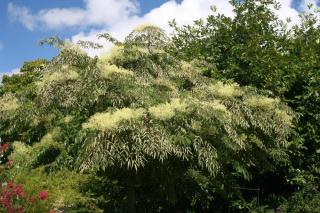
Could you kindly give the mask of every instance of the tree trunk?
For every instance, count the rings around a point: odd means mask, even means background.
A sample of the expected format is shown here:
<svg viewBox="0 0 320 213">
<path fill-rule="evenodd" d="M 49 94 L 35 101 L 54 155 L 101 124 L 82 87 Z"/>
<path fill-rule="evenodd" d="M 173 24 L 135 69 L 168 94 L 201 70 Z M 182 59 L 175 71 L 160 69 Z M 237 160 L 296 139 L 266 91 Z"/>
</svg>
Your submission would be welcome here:
<svg viewBox="0 0 320 213">
<path fill-rule="evenodd" d="M 127 197 L 128 213 L 136 213 L 135 204 L 136 200 L 135 199 L 135 182 L 136 176 L 134 171 L 128 171 L 128 177 L 127 188 L 128 186 L 127 193 Z"/>
</svg>

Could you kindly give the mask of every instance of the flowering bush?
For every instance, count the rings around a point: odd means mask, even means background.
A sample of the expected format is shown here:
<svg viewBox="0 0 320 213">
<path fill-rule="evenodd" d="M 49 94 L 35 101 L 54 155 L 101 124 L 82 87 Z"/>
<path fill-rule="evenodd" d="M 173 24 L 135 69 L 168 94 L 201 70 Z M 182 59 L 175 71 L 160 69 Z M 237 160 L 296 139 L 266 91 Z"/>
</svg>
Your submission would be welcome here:
<svg viewBox="0 0 320 213">
<path fill-rule="evenodd" d="M 0 210 L 1 212 L 14 213 L 27 213 L 31 206 L 36 204 L 36 202 L 40 202 L 47 199 L 48 195 L 48 191 L 40 191 L 38 197 L 37 197 L 33 195 L 30 196 L 26 194 L 22 185 L 18 184 L 14 184 L 13 181 L 8 181 L 8 182 L 0 184 Z M 54 213 L 54 211 L 50 209 L 50 213 Z"/>
</svg>

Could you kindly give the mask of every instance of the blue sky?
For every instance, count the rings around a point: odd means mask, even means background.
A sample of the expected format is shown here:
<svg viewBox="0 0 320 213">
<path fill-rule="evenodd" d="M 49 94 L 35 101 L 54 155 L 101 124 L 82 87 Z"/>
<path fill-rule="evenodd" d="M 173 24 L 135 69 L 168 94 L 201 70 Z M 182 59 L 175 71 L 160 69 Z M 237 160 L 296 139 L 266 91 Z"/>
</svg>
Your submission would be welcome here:
<svg viewBox="0 0 320 213">
<path fill-rule="evenodd" d="M 226 0 L 131 0 L 50 0 L 46 1 L 42 0 L 0 0 L 0 78 L 2 73 L 7 73 L 16 72 L 23 62 L 40 58 L 50 58 L 56 54 L 56 50 L 50 47 L 42 46 L 37 45 L 39 40 L 53 35 L 57 35 L 65 39 L 69 39 L 75 42 L 80 39 L 85 40 L 87 39 L 94 40 L 97 33 L 108 31 L 121 39 L 136 26 L 144 22 L 150 22 L 158 25 L 169 31 L 167 23 L 175 17 L 180 24 L 189 24 L 194 20 L 200 18 L 205 18 L 210 12 L 210 5 L 216 4 L 219 12 L 232 16 L 232 9 Z M 306 3 L 317 3 L 319 0 L 279 0 L 283 5 L 283 10 L 278 14 L 281 16 L 292 17 L 297 20 L 297 9 L 304 10 Z M 92 55 L 100 53 L 88 52 Z"/>
<path fill-rule="evenodd" d="M 61 8 L 76 7 L 83 7 L 83 2 L 80 0 L 52 0 L 48 1 L 38 0 L 12 0 L 14 1 L 1 0 L 0 3 L 0 72 L 9 72 L 21 66 L 24 61 L 32 60 L 38 58 L 50 58 L 56 54 L 56 50 L 50 47 L 41 46 L 37 45 L 39 40 L 53 35 L 58 35 L 63 38 L 68 38 L 77 33 L 77 29 L 47 30 L 41 30 L 31 31 L 18 22 L 11 20 L 7 10 L 9 2 L 10 3 L 27 7 L 31 9 L 31 11 L 37 11 L 46 8 L 53 8 L 57 7 Z M 165 2 L 165 0 L 140 0 L 140 13 L 143 14 Z"/>
</svg>

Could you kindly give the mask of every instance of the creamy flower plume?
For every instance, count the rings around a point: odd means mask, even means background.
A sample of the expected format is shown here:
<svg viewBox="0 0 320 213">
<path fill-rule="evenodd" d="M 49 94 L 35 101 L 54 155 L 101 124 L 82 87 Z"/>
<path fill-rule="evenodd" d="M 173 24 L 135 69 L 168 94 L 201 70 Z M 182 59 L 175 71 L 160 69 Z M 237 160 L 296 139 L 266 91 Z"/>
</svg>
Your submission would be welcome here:
<svg viewBox="0 0 320 213">
<path fill-rule="evenodd" d="M 142 109 L 137 109 L 123 108 L 113 112 L 98 113 L 91 117 L 87 123 L 83 124 L 83 128 L 88 129 L 93 129 L 103 131 L 108 131 L 117 128 L 120 123 L 124 121 L 131 121 L 140 118 L 144 114 L 144 110 Z"/>
</svg>

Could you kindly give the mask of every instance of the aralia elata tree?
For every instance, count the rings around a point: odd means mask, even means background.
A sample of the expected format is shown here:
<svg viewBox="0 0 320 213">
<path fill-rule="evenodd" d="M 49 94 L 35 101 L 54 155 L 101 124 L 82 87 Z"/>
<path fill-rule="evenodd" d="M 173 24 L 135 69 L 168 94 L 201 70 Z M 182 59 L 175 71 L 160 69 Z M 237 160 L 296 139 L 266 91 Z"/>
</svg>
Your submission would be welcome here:
<svg viewBox="0 0 320 213">
<path fill-rule="evenodd" d="M 269 158 L 287 160 L 283 151 L 286 147 L 292 120 L 292 112 L 277 99 L 265 96 L 250 87 L 243 87 L 231 82 L 223 83 L 206 77 L 198 67 L 197 61 L 187 62 L 177 59 L 165 51 L 171 41 L 160 28 L 150 25 L 145 25 L 135 30 L 121 43 L 107 34 L 99 35 L 115 42 L 115 47 L 109 54 L 101 57 L 90 58 L 76 46 L 67 43 L 55 38 L 42 42 L 56 45 L 60 50 L 60 54 L 45 65 L 36 83 L 36 96 L 32 103 L 39 108 L 39 112 L 50 116 L 46 131 L 50 131 L 60 125 L 56 122 L 64 118 L 65 122 L 76 122 L 79 128 L 73 134 L 74 142 L 64 143 L 66 151 L 58 159 L 63 164 L 74 160 L 73 168 L 78 168 L 83 172 L 95 173 L 115 168 L 127 174 L 127 194 L 128 212 L 135 212 L 137 202 L 135 193 L 137 176 L 151 165 L 162 164 L 167 166 L 163 169 L 164 176 L 167 171 L 175 172 L 169 168 L 180 164 L 184 176 L 192 171 L 202 172 L 212 179 L 227 172 L 234 173 L 248 179 L 250 178 L 249 168 L 258 166 L 261 170 L 270 168 Z M 13 109 L 14 113 L 19 110 L 19 103 L 25 99 L 16 99 L 13 94 L 11 99 L 16 101 L 18 109 Z M 100 47 L 90 42 L 79 42 L 92 47 Z M 59 138 L 66 137 L 67 133 L 61 130 Z M 173 184 L 170 191 L 176 191 Z M 3 94 L 2 99 L 9 98 Z"/>
</svg>

